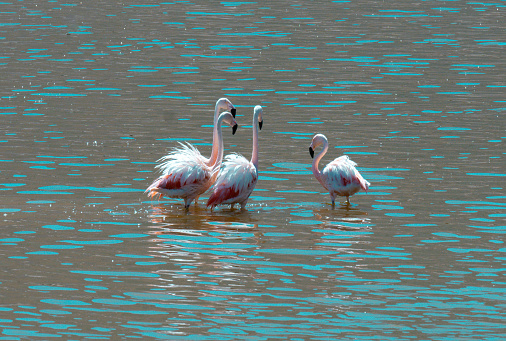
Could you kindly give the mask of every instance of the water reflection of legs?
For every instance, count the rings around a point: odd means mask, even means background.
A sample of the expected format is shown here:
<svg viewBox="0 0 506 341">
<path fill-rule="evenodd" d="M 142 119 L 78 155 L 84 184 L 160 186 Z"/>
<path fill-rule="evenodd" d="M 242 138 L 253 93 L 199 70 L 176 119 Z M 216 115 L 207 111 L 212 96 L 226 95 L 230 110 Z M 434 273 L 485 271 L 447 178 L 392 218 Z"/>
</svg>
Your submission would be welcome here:
<svg viewBox="0 0 506 341">
<path fill-rule="evenodd" d="M 335 206 L 331 205 L 331 209 L 325 208 L 317 209 L 313 211 L 315 217 L 322 221 L 326 225 L 331 225 L 334 227 L 340 226 L 338 222 L 349 222 L 358 223 L 362 226 L 364 223 L 369 226 L 370 219 L 367 218 L 368 212 L 360 210 L 357 206 L 358 205 L 354 205 L 350 204 L 343 204 Z"/>
<path fill-rule="evenodd" d="M 253 229 L 258 226 L 257 219 L 253 219 L 249 211 L 243 210 L 221 210 L 215 213 L 210 213 L 206 208 L 198 206 L 194 207 L 190 214 L 184 212 L 177 208 L 173 208 L 169 206 L 155 206 L 149 217 L 152 222 L 164 228 L 170 227 L 172 229 L 191 229 L 199 230 L 211 228 L 239 229 Z"/>
</svg>

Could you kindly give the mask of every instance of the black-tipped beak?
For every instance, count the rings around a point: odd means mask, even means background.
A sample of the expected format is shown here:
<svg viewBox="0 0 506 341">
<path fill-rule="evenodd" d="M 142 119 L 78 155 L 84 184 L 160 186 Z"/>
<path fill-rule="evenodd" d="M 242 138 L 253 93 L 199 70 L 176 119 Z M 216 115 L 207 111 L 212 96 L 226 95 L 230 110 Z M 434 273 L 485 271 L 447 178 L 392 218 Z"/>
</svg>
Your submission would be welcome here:
<svg viewBox="0 0 506 341">
<path fill-rule="evenodd" d="M 232 127 L 232 132 L 234 136 L 237 130 L 238 126 L 237 124 L 236 124 Z"/>
<path fill-rule="evenodd" d="M 234 118 L 236 117 L 236 108 L 232 108 L 234 109 L 231 109 L 231 113 Z"/>
<path fill-rule="evenodd" d="M 263 125 L 263 120 L 259 122 L 259 129 L 261 130 Z"/>
<path fill-rule="evenodd" d="M 309 147 L 309 152 L 312 158 L 314 158 L 314 151 L 312 147 Z"/>
</svg>

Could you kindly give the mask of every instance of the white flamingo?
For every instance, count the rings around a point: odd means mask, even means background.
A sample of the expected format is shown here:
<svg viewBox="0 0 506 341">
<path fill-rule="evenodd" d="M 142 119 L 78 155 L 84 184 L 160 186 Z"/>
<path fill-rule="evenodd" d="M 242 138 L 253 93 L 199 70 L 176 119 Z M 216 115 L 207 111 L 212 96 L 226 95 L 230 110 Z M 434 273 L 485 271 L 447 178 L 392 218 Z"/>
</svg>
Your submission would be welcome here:
<svg viewBox="0 0 506 341">
<path fill-rule="evenodd" d="M 319 171 L 318 166 L 319 162 L 326 153 L 328 149 L 328 139 L 322 134 L 316 134 L 313 138 L 309 150 L 310 155 L 314 159 L 312 165 L 312 172 L 316 178 L 329 193 L 332 201 L 332 207 L 335 207 L 335 200 L 336 196 L 345 196 L 349 205 L 349 197 L 356 193 L 362 188 L 366 193 L 369 189 L 370 183 L 362 177 L 356 168 L 356 163 L 351 160 L 347 155 L 340 156 L 325 166 L 322 172 Z M 314 149 L 321 145 L 323 145 L 322 151 L 314 158 Z"/>
<path fill-rule="evenodd" d="M 212 190 L 212 194 L 208 200 L 207 205 L 212 210 L 215 206 L 225 204 L 230 204 L 232 209 L 237 202 L 241 205 L 241 209 L 244 209 L 249 197 L 254 189 L 258 179 L 258 130 L 262 128 L 263 121 L 262 117 L 263 111 L 262 106 L 258 105 L 254 107 L 253 124 L 253 138 L 252 157 L 250 161 L 238 154 L 232 154 L 227 156 Z"/>
<path fill-rule="evenodd" d="M 173 198 L 180 198 L 184 199 L 186 210 L 194 199 L 196 202 L 199 196 L 212 186 L 218 174 L 221 164 L 223 156 L 223 140 L 221 124 L 224 123 L 232 127 L 232 133 L 235 134 L 237 127 L 237 123 L 231 113 L 224 112 L 220 114 L 215 126 L 216 128 L 216 138 L 213 144 L 213 153 L 216 152 L 213 163 L 208 165 L 198 150 L 190 144 L 187 145 L 180 143 L 180 148 L 176 148 L 166 156 L 160 159 L 161 163 L 157 167 L 162 171 L 162 175 L 157 179 L 147 188 L 146 193 L 152 198 L 165 196 Z"/>
</svg>

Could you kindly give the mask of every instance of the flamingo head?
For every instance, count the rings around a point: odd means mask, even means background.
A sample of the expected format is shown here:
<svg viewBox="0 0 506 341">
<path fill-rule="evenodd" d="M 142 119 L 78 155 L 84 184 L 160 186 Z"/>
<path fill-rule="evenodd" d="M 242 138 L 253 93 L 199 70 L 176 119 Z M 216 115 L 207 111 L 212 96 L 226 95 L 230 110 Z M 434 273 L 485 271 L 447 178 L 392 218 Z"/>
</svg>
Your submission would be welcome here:
<svg viewBox="0 0 506 341">
<path fill-rule="evenodd" d="M 231 113 L 229 112 L 222 112 L 220 115 L 219 120 L 228 125 L 231 127 L 232 127 L 232 131 L 233 135 L 234 135 L 238 127 L 238 125 L 235 119 Z"/>
<path fill-rule="evenodd" d="M 230 112 L 235 119 L 236 116 L 236 110 L 235 106 L 231 103 L 231 101 L 226 98 L 221 98 L 217 101 L 216 105 L 219 111 L 221 110 Z"/>
<path fill-rule="evenodd" d="M 314 149 L 320 146 L 321 145 L 328 143 L 327 138 L 322 134 L 317 134 L 313 137 L 312 142 L 309 148 L 309 152 L 311 157 L 314 158 Z"/>
<path fill-rule="evenodd" d="M 260 105 L 256 105 L 254 109 L 254 116 L 255 114 L 258 118 L 259 129 L 261 130 L 263 125 L 263 118 L 262 120 L 263 109 Z"/>
</svg>

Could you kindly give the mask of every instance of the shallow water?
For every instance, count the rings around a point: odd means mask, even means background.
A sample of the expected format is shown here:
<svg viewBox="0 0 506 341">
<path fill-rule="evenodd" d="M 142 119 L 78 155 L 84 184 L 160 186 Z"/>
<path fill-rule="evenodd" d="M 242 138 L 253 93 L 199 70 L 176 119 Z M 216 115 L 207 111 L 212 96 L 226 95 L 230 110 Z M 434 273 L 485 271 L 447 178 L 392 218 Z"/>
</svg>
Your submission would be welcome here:
<svg viewBox="0 0 506 341">
<path fill-rule="evenodd" d="M 121 339 L 142 338 L 210 340 L 325 339 L 504 339 L 505 312 L 505 165 L 504 34 L 501 21 L 505 14 L 505 2 L 428 1 L 403 3 L 335 1 L 326 3 L 280 2 L 270 5 L 254 2 L 190 2 L 186 1 L 113 4 L 105 1 L 73 2 L 0 2 L 0 72 L 0 210 L 1 216 L 0 339 Z M 234 137 L 224 127 L 226 151 L 251 155 L 251 118 L 255 104 L 264 106 L 264 125 L 260 135 L 260 179 L 244 212 L 222 208 L 211 212 L 205 208 L 206 194 L 185 214 L 181 199 L 150 200 L 142 193 L 156 176 L 155 162 L 180 140 L 194 143 L 204 155 L 210 155 L 212 114 L 216 99 L 226 96 L 237 106 L 239 129 Z M 340 204 L 332 211 L 329 197 L 311 175 L 308 147 L 315 132 L 325 133 L 331 146 L 323 164 L 342 154 L 350 155 L 372 187 L 352 197 L 350 207 Z"/>
</svg>

